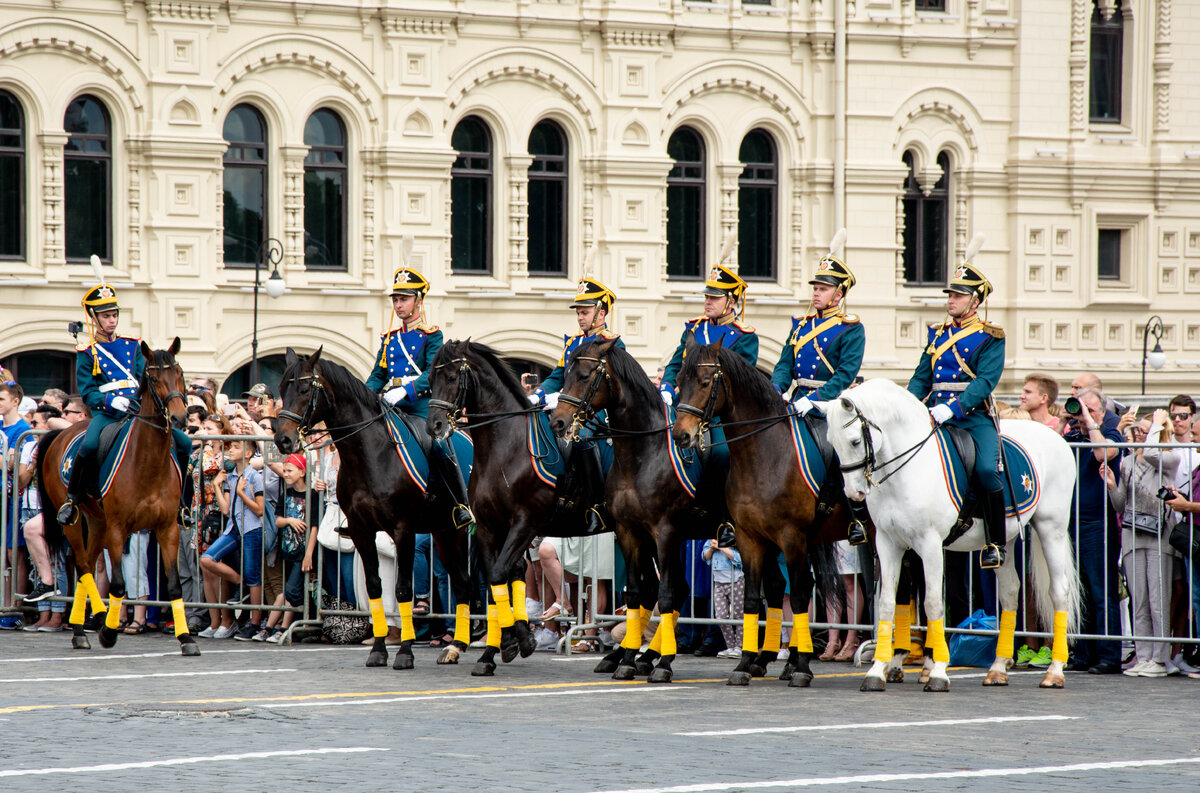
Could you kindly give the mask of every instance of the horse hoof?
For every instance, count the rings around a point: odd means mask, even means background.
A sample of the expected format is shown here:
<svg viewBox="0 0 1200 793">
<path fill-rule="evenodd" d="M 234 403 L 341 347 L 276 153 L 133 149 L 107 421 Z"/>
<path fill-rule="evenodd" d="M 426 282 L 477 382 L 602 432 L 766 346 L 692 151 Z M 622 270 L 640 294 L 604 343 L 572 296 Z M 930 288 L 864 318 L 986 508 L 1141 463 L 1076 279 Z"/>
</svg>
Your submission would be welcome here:
<svg viewBox="0 0 1200 793">
<path fill-rule="evenodd" d="M 940 693 L 949 691 L 949 680 L 946 678 L 932 678 L 924 685 L 923 691 L 930 692 Z"/>
<path fill-rule="evenodd" d="M 440 665 L 445 665 L 458 664 L 460 655 L 459 647 L 452 645 L 446 647 L 435 662 Z"/>
<path fill-rule="evenodd" d="M 638 677 L 647 677 L 652 673 L 654 668 L 651 663 L 639 661 L 635 665 L 635 672 Z"/>
<path fill-rule="evenodd" d="M 618 667 L 617 661 L 606 658 L 602 658 L 597 664 L 592 671 L 597 674 L 606 674 L 613 673 Z"/>
<path fill-rule="evenodd" d="M 671 669 L 666 667 L 656 667 L 649 676 L 649 683 L 671 683 L 673 679 L 673 673 Z"/>
<path fill-rule="evenodd" d="M 500 653 L 501 659 L 504 663 L 509 663 L 517 657 L 520 651 L 519 644 L 515 641 L 502 645 Z"/>
<path fill-rule="evenodd" d="M 200 649 L 197 643 L 193 641 L 191 641 L 180 644 L 181 653 L 183 656 L 192 657 L 201 655 Z"/>
<path fill-rule="evenodd" d="M 119 633 L 116 629 L 110 629 L 105 625 L 99 629 L 99 640 L 102 647 L 107 648 L 111 648 L 116 645 Z"/>
<path fill-rule="evenodd" d="M 903 669 L 899 667 L 891 668 L 886 670 L 886 682 L 891 683 L 902 683 L 904 679 L 904 673 Z"/>
<path fill-rule="evenodd" d="M 414 668 L 414 656 L 410 653 L 405 653 L 397 652 L 392 668 L 396 670 L 405 670 Z"/>
<path fill-rule="evenodd" d="M 86 636 L 82 635 L 76 635 L 72 637 L 72 645 L 73 649 L 82 650 L 92 649 L 90 643 Z"/>
<path fill-rule="evenodd" d="M 387 665 L 388 657 L 386 652 L 372 651 L 369 655 L 365 665 L 368 667 L 383 667 Z"/>
<path fill-rule="evenodd" d="M 470 675 L 478 677 L 494 676 L 496 665 L 492 662 L 478 661 L 472 671 Z"/>
<path fill-rule="evenodd" d="M 796 672 L 796 667 L 789 662 L 784 667 L 779 676 L 778 680 L 791 680 Z"/>
<path fill-rule="evenodd" d="M 520 658 L 526 658 L 532 655 L 536 649 L 536 640 L 534 640 L 531 633 L 523 637 L 518 644 Z"/>
<path fill-rule="evenodd" d="M 797 671 L 790 677 L 789 687 L 800 687 L 805 688 L 810 687 L 813 679 L 813 675 Z"/>
<path fill-rule="evenodd" d="M 612 679 L 617 680 L 633 680 L 636 675 L 636 670 L 634 666 L 624 665 L 626 666 L 618 666 L 612 674 Z"/>
<path fill-rule="evenodd" d="M 766 669 L 757 663 L 752 663 L 748 668 L 748 672 L 752 677 L 759 678 L 764 677 L 766 673 Z"/>
<path fill-rule="evenodd" d="M 922 669 L 921 673 L 917 682 L 923 685 L 928 683 L 931 677 L 931 672 L 927 669 Z"/>
<path fill-rule="evenodd" d="M 886 683 L 883 678 L 872 675 L 868 675 L 863 680 L 860 686 L 860 691 L 865 692 L 881 692 L 886 690 Z"/>
<path fill-rule="evenodd" d="M 748 686 L 751 679 L 751 674 L 746 671 L 735 671 L 730 674 L 727 683 L 728 686 Z"/>
<path fill-rule="evenodd" d="M 1048 673 L 1039 684 L 1039 688 L 1052 689 L 1063 689 L 1065 684 L 1065 677 L 1060 674 L 1056 674 Z"/>
<path fill-rule="evenodd" d="M 1009 683 L 1007 674 L 1001 672 L 989 671 L 983 681 L 982 685 L 986 687 L 1007 686 Z"/>
</svg>

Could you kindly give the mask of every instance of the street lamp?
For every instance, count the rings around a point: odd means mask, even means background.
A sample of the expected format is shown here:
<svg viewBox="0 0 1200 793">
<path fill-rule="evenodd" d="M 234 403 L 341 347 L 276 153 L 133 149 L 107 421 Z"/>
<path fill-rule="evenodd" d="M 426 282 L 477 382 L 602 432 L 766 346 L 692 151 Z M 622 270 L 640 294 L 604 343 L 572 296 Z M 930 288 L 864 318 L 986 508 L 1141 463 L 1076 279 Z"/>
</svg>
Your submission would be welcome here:
<svg viewBox="0 0 1200 793">
<path fill-rule="evenodd" d="M 266 238 L 259 247 L 259 254 L 255 263 L 255 274 L 253 308 L 252 357 L 250 375 L 250 387 L 259 382 L 257 351 L 258 345 L 257 335 L 258 321 L 258 295 L 260 284 L 260 269 L 268 264 L 272 267 L 272 271 L 264 287 L 268 295 L 273 298 L 279 298 L 285 291 L 285 283 L 278 270 L 278 265 L 285 253 L 281 242 L 274 238 Z"/>
<path fill-rule="evenodd" d="M 1158 315 L 1153 315 L 1147 320 L 1143 334 L 1143 356 L 1141 366 L 1141 395 L 1146 393 L 1146 368 L 1147 362 L 1155 371 L 1160 369 L 1166 364 L 1166 355 L 1161 346 L 1160 341 L 1164 332 L 1163 322 Z M 1147 352 L 1148 340 L 1151 335 L 1156 339 L 1153 350 Z"/>
</svg>

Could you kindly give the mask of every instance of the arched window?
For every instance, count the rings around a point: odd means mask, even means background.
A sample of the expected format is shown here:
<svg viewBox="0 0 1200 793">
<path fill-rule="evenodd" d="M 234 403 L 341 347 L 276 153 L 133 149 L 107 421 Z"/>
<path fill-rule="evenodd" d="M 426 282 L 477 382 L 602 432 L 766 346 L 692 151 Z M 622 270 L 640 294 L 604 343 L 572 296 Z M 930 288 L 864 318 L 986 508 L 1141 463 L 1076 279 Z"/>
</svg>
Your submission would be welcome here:
<svg viewBox="0 0 1200 793">
<path fill-rule="evenodd" d="M 491 136 L 487 126 L 479 117 L 471 116 L 459 122 L 452 135 L 451 145 L 459 153 L 451 172 L 452 217 L 451 222 L 451 256 L 452 270 L 456 272 L 491 272 L 491 215 L 492 169 Z"/>
<path fill-rule="evenodd" d="M 74 352 L 46 349 L 38 349 L 19 353 L 6 358 L 5 364 L 28 396 L 37 396 L 52 388 L 58 388 L 71 394 L 76 393 L 77 387 L 75 376 L 76 356 Z"/>
<path fill-rule="evenodd" d="M 745 135 L 740 148 L 739 159 L 745 166 L 739 178 L 738 251 L 738 269 L 741 277 L 770 279 L 775 277 L 776 225 L 778 175 L 775 143 L 770 134 L 758 128 Z"/>
<path fill-rule="evenodd" d="M 908 169 L 904 197 L 904 262 L 906 282 L 911 285 L 943 285 L 947 282 L 948 206 L 950 171 L 950 160 L 946 151 L 938 154 L 937 163 L 942 169 L 942 174 L 927 197 L 922 190 L 914 169 L 914 157 L 912 152 L 905 152 L 903 160 Z"/>
<path fill-rule="evenodd" d="M 1123 41 L 1124 36 L 1122 6 L 1121 1 L 1095 2 L 1091 23 L 1090 60 L 1090 121 L 1096 123 L 1120 123 L 1122 115 Z"/>
<path fill-rule="evenodd" d="M 310 116 L 305 126 L 304 142 L 310 148 L 305 160 L 304 190 L 305 266 L 333 269 L 347 269 L 347 173 L 346 136 L 344 124 L 337 114 L 327 109 L 319 109 Z"/>
<path fill-rule="evenodd" d="M 73 261 L 86 260 L 94 253 L 107 262 L 112 262 L 111 225 L 112 154 L 109 115 L 104 105 L 94 97 L 84 94 L 70 103 L 64 118 L 64 131 L 70 135 L 64 149 L 64 233 L 66 258 Z"/>
<path fill-rule="evenodd" d="M 679 127 L 668 140 L 667 153 L 675 162 L 667 177 L 667 271 L 669 276 L 699 277 L 704 274 L 705 197 L 705 149 L 703 139 L 693 128 Z"/>
<path fill-rule="evenodd" d="M 227 395 L 231 400 L 242 400 L 249 389 L 258 382 L 267 384 L 275 394 L 279 395 L 279 385 L 283 372 L 286 367 L 286 355 L 275 353 L 257 357 L 258 377 L 256 382 L 252 382 L 251 362 L 247 362 L 232 371 L 221 386 L 220 392 Z"/>
<path fill-rule="evenodd" d="M 262 242 L 267 237 L 266 222 L 268 173 L 267 127 L 262 114 L 255 108 L 247 104 L 239 104 L 227 114 L 222 133 L 229 146 L 223 158 L 224 228 L 224 260 L 227 265 L 252 265 L 256 262 Z"/>
<path fill-rule="evenodd" d="M 530 134 L 528 150 L 533 159 L 528 172 L 528 270 L 532 273 L 565 274 L 567 267 L 568 176 L 567 141 L 562 128 L 554 121 L 546 120 L 536 125 Z"/>
<path fill-rule="evenodd" d="M 25 259 L 25 149 L 23 112 L 20 103 L 10 92 L 0 90 L 0 258 Z"/>
</svg>

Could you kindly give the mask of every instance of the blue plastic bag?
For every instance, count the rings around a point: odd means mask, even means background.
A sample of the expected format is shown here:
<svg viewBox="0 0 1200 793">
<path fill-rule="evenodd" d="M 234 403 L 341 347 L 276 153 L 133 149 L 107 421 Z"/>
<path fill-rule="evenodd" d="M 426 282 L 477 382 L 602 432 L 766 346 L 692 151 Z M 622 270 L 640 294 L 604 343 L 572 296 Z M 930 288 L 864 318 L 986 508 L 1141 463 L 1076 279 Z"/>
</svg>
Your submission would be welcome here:
<svg viewBox="0 0 1200 793">
<path fill-rule="evenodd" d="M 950 666 L 990 667 L 996 657 L 997 637 L 966 634 L 953 634 L 949 640 Z M 956 627 L 977 630 L 997 630 L 997 618 L 989 615 L 980 608 Z"/>
</svg>

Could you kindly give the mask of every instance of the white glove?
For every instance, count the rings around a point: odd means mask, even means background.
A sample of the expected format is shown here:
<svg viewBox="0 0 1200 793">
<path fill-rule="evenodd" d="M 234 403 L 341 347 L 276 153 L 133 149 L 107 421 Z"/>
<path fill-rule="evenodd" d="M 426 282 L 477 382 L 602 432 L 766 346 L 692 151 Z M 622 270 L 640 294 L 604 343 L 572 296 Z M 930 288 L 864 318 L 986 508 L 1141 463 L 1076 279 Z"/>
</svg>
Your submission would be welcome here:
<svg viewBox="0 0 1200 793">
<path fill-rule="evenodd" d="M 667 406 L 673 406 L 673 395 L 669 391 L 665 390 L 661 390 L 660 394 L 663 401 Z"/>
<path fill-rule="evenodd" d="M 538 393 L 534 392 L 527 395 L 530 403 L 533 406 L 538 406 L 542 404 L 542 395 Z"/>
<path fill-rule="evenodd" d="M 793 402 L 792 405 L 795 410 L 799 415 L 804 416 L 814 408 L 813 402 L 807 397 L 800 397 Z"/>
<path fill-rule="evenodd" d="M 385 402 L 389 405 L 394 406 L 399 402 L 408 396 L 406 388 L 402 387 L 397 387 L 389 390 L 383 396 Z"/>
<path fill-rule="evenodd" d="M 118 396 L 113 398 L 110 404 L 112 409 L 121 412 L 127 412 L 130 407 L 130 402 L 128 398 L 124 396 Z"/>
<path fill-rule="evenodd" d="M 553 392 L 545 395 L 544 404 L 546 410 L 554 410 L 558 404 L 560 392 Z"/>
<path fill-rule="evenodd" d="M 948 405 L 943 403 L 934 406 L 930 411 L 931 416 L 935 422 L 939 425 L 954 417 L 953 409 Z"/>
</svg>

